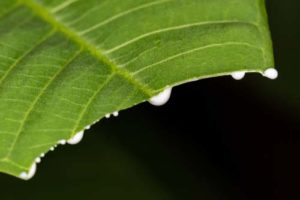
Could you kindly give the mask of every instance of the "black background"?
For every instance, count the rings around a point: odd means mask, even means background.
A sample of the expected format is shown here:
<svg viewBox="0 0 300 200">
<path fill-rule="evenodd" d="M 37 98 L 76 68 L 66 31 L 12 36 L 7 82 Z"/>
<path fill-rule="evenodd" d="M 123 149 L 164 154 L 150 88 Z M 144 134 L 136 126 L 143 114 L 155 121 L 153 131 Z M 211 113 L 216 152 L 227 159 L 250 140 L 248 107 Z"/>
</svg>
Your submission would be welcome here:
<svg viewBox="0 0 300 200">
<path fill-rule="evenodd" d="M 120 113 L 120 117 L 102 121 L 94 126 L 87 132 L 81 145 L 61 147 L 47 155 L 39 165 L 36 176 L 28 183 L 0 173 L 0 198 L 5 200 L 16 199 L 113 199 L 145 199 L 173 199 L 188 200 L 193 199 L 218 200 L 229 199 L 258 200 L 262 199 L 279 200 L 300 200 L 300 166 L 299 162 L 300 148 L 300 68 L 299 64 L 300 50 L 300 2 L 293 0 L 269 0 L 268 7 L 277 67 L 280 73 L 280 79 L 272 81 L 255 74 L 248 75 L 243 81 L 235 81 L 228 77 L 204 80 L 180 86 L 174 89 L 171 100 L 166 106 L 157 108 L 145 103 Z"/>
</svg>

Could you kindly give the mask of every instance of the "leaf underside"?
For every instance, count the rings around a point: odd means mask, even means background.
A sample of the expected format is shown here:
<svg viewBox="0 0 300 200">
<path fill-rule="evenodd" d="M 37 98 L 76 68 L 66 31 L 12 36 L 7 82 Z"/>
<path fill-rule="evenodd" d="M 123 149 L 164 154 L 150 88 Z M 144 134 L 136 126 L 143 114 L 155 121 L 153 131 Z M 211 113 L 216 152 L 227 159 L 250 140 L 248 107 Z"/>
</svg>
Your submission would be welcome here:
<svg viewBox="0 0 300 200">
<path fill-rule="evenodd" d="M 125 109 L 149 99 L 166 88 L 194 80 L 230 74 L 237 71 L 254 72 L 262 72 L 274 65 L 273 61 L 272 48 L 265 9 L 264 0 L 111 0 L 0 0 L 0 171 L 16 176 L 28 171 L 34 162 L 35 158 L 46 152 L 60 140 L 70 138 L 87 126 L 101 119 L 108 113 Z"/>
</svg>

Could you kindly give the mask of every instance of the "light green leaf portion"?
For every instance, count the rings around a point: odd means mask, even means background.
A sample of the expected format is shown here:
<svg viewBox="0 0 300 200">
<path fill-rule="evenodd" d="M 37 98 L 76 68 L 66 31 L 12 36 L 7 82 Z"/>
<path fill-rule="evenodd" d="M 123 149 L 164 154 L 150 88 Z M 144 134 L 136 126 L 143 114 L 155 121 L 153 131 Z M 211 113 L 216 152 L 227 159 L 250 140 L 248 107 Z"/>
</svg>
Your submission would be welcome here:
<svg viewBox="0 0 300 200">
<path fill-rule="evenodd" d="M 149 99 L 168 87 L 195 80 L 223 75 L 228 75 L 235 71 L 256 72 L 262 73 L 273 65 L 272 47 L 263 0 L 116 0 L 1 0 L 0 7 L 0 171 L 16 176 L 28 171 L 37 157 L 46 152 L 61 140 L 70 138 L 87 126 L 99 120 L 108 113 L 125 109 Z"/>
</svg>

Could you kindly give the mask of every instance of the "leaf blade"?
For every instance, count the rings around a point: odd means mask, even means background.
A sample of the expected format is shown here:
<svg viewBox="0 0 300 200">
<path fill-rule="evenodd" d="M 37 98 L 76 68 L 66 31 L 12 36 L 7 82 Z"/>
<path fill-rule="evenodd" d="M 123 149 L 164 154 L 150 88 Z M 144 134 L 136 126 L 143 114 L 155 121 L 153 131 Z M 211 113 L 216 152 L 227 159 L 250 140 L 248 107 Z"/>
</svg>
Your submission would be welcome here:
<svg viewBox="0 0 300 200">
<path fill-rule="evenodd" d="M 231 0 L 224 1 L 172 0 L 152 1 L 146 0 L 136 1 L 130 0 L 122 1 L 118 7 L 113 6 L 118 2 L 110 1 L 99 2 L 94 0 L 62 1 L 21 0 L 11 3 L 11 10 L 3 13 L 4 18 L 0 22 L 0 44 L 3 43 L 0 53 L 2 64 L 0 74 L 0 107 L 3 111 L 0 115 L 0 171 L 17 176 L 25 170 L 29 170 L 36 157 L 47 151 L 60 140 L 70 138 L 87 126 L 102 118 L 108 113 L 125 109 L 148 99 L 168 87 L 204 78 L 230 74 L 235 71 L 262 72 L 273 65 L 272 46 L 264 9 L 264 0 L 249 0 L 245 1 Z M 105 11 L 93 19 L 98 10 Z M 18 39 L 14 44 L 10 44 L 14 36 Z M 86 10 L 84 15 L 80 17 L 76 16 Z M 137 23 L 135 19 L 142 19 L 142 23 Z M 19 1 L 17 9 L 12 6 Z M 17 49 L 14 53 L 10 46 Z"/>
</svg>

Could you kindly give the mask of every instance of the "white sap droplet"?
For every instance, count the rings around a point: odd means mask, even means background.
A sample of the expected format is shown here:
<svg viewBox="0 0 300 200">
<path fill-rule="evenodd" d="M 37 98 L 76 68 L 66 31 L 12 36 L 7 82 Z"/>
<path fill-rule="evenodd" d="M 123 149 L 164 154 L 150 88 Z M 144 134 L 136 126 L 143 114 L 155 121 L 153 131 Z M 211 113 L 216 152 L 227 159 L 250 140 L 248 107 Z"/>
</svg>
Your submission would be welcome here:
<svg viewBox="0 0 300 200">
<path fill-rule="evenodd" d="M 278 71 L 277 70 L 273 68 L 270 68 L 266 70 L 263 74 L 264 76 L 270 79 L 274 79 L 273 80 L 277 78 L 278 76 Z"/>
<path fill-rule="evenodd" d="M 73 145 L 77 144 L 82 140 L 84 133 L 83 131 L 82 131 L 78 133 L 72 137 L 72 138 L 67 141 L 67 143 Z"/>
<path fill-rule="evenodd" d="M 110 118 L 111 114 L 106 114 L 105 116 L 106 118 Z"/>
<path fill-rule="evenodd" d="M 35 160 L 36 163 L 40 163 L 41 162 L 41 158 L 39 157 L 38 156 Z"/>
<path fill-rule="evenodd" d="M 65 140 L 60 140 L 58 143 L 62 145 L 64 145 L 68 142 Z"/>
<path fill-rule="evenodd" d="M 53 151 L 54 151 L 54 147 L 51 147 L 50 150 Z"/>
<path fill-rule="evenodd" d="M 149 103 L 150 103 L 155 106 L 161 106 L 167 103 L 170 98 L 172 90 L 172 88 L 168 88 L 166 89 L 162 92 L 156 96 L 152 97 L 149 101 Z"/>
<path fill-rule="evenodd" d="M 43 152 L 40 156 L 40 157 L 44 157 L 45 155 Z"/>
<path fill-rule="evenodd" d="M 89 125 L 85 127 L 85 130 L 87 130 L 91 128 L 91 126 Z"/>
<path fill-rule="evenodd" d="M 245 72 L 239 71 L 241 72 L 233 72 L 231 75 L 233 79 L 238 80 L 242 80 L 245 76 Z"/>
<path fill-rule="evenodd" d="M 113 112 L 113 116 L 117 117 L 118 115 L 119 117 L 119 112 L 115 111 L 117 112 Z"/>
<path fill-rule="evenodd" d="M 18 176 L 22 179 L 27 180 L 31 179 L 34 175 L 36 171 L 36 163 L 33 163 L 33 164 L 29 170 L 27 174 L 27 172 L 23 172 Z"/>
</svg>

